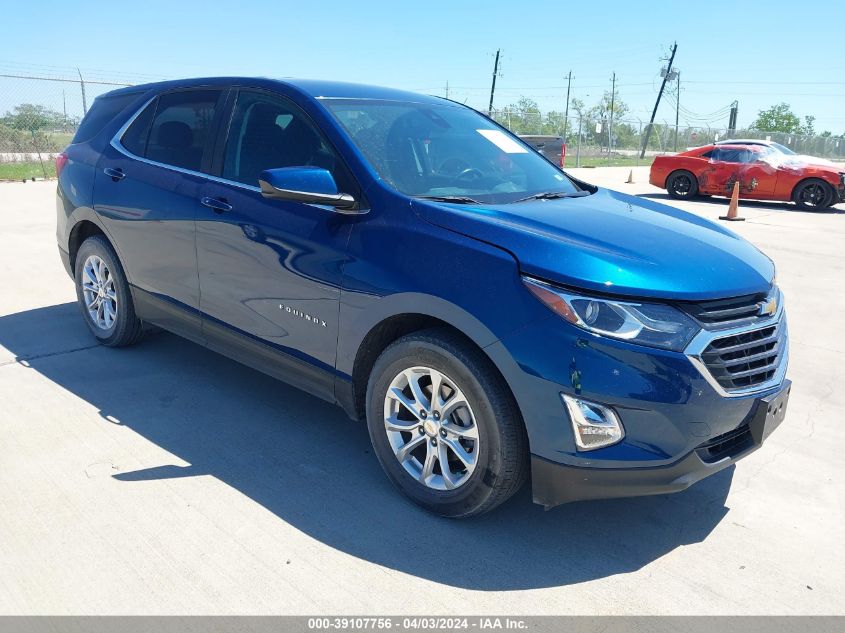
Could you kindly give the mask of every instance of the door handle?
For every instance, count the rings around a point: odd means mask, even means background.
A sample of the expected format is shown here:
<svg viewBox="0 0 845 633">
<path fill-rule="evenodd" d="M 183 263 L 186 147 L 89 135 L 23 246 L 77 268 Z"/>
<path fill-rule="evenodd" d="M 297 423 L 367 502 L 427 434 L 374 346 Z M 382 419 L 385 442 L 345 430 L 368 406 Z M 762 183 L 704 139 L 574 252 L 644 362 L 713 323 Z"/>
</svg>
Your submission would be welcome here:
<svg viewBox="0 0 845 633">
<path fill-rule="evenodd" d="M 103 171 L 105 175 L 109 176 L 114 182 L 116 182 L 126 177 L 126 175 L 121 168 L 105 168 Z"/>
<path fill-rule="evenodd" d="M 200 201 L 202 205 L 209 207 L 216 213 L 221 213 L 232 210 L 232 205 L 228 203 L 224 198 L 202 197 Z"/>
</svg>

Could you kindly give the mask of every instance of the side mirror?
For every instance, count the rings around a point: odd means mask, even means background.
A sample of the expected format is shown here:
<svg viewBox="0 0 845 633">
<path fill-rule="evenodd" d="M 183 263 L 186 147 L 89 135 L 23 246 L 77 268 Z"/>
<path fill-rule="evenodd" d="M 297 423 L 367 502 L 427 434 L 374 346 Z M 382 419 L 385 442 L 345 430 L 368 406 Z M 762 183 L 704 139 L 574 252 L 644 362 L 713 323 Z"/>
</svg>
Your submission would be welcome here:
<svg viewBox="0 0 845 633">
<path fill-rule="evenodd" d="M 306 166 L 267 169 L 259 175 L 259 184 L 263 198 L 285 200 L 334 207 L 338 213 L 351 214 L 360 213 L 354 208 L 356 201 L 352 195 L 338 192 L 337 185 L 331 173 L 325 168 Z"/>
</svg>

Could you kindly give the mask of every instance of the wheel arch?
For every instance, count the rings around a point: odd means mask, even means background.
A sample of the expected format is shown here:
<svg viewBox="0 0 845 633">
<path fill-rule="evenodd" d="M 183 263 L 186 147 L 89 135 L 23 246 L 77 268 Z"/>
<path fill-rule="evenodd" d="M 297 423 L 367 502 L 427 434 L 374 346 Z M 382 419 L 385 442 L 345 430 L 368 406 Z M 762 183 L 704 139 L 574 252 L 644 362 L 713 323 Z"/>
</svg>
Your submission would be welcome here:
<svg viewBox="0 0 845 633">
<path fill-rule="evenodd" d="M 462 309 L 442 299 L 431 297 L 422 298 L 395 298 L 391 303 L 404 307 L 372 319 L 368 326 L 355 331 L 366 332 L 355 346 L 338 355 L 339 364 L 338 369 L 349 376 L 345 396 L 338 397 L 339 402 L 353 419 L 365 419 L 366 392 L 371 370 L 379 356 L 391 343 L 410 333 L 435 328 L 446 329 L 479 351 L 499 376 L 519 409 L 518 402 L 499 364 L 485 349 L 498 339 L 488 328 Z M 421 305 L 442 308 L 438 310 L 419 311 Z M 343 357 L 347 363 L 340 362 Z"/>
<path fill-rule="evenodd" d="M 89 219 L 82 219 L 74 224 L 69 233 L 68 240 L 68 251 L 71 270 L 75 270 L 76 257 L 79 249 L 86 239 L 95 235 L 101 235 L 109 244 L 114 249 L 113 244 L 101 226 Z"/>
<path fill-rule="evenodd" d="M 797 182 L 795 184 L 790 192 L 789 200 L 794 202 L 797 191 L 798 192 L 799 188 L 811 181 L 817 181 L 826 185 L 829 189 L 829 194 L 835 196 L 836 194 L 836 187 L 820 176 L 807 176 L 802 178 Z"/>
<path fill-rule="evenodd" d="M 677 174 L 681 172 L 688 173 L 698 184 L 698 176 L 694 172 L 687 168 L 683 167 L 678 167 L 668 172 L 664 180 L 663 187 L 664 189 L 668 189 L 668 185 L 672 177 Z"/>
</svg>

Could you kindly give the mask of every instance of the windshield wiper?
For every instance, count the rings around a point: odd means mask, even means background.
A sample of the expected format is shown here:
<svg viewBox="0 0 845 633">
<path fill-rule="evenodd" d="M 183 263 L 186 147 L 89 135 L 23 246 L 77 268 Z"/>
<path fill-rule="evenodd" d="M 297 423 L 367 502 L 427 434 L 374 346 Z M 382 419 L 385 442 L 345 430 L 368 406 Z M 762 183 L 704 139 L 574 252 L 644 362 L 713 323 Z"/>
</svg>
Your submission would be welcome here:
<svg viewBox="0 0 845 633">
<path fill-rule="evenodd" d="M 413 196 L 416 198 L 420 199 L 461 204 L 481 204 L 478 200 L 470 197 L 457 195 L 435 195 L 433 196 Z"/>
<path fill-rule="evenodd" d="M 520 202 L 532 200 L 545 200 L 563 198 L 568 198 L 581 197 L 590 195 L 590 191 L 583 191 L 569 192 L 541 192 L 519 199 L 513 202 Z"/>
</svg>

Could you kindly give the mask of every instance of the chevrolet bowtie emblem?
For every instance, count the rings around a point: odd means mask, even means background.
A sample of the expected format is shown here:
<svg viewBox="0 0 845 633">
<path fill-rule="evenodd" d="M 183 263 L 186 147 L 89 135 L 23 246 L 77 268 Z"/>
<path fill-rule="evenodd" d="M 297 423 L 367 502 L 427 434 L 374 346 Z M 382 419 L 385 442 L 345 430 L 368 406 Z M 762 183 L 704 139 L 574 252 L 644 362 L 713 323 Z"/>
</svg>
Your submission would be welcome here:
<svg viewBox="0 0 845 633">
<path fill-rule="evenodd" d="M 772 316 L 776 313 L 778 305 L 777 298 L 775 297 L 771 297 L 761 304 L 759 311 L 760 316 Z"/>
</svg>

